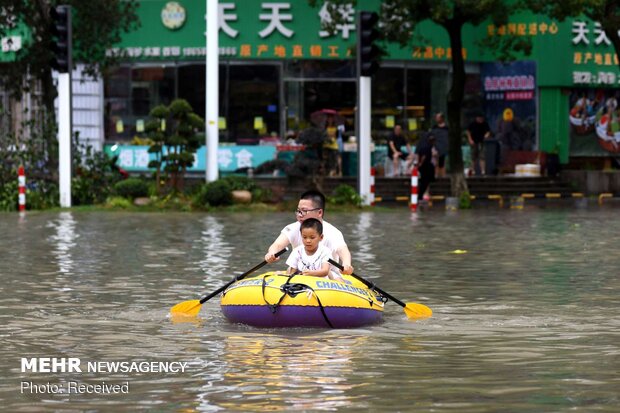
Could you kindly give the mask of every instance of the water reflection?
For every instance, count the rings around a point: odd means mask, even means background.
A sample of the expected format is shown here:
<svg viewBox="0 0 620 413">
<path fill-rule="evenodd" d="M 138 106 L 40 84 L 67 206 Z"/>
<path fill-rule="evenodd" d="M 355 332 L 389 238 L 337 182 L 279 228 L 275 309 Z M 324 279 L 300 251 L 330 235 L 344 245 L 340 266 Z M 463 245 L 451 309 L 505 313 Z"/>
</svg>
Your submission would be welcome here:
<svg viewBox="0 0 620 413">
<path fill-rule="evenodd" d="M 15 214 L 0 214 L 0 335 L 3 345 L 0 360 L 0 402 L 6 411 L 214 411 L 412 411 L 475 413 L 486 411 L 534 412 L 576 410 L 615 413 L 619 404 L 617 373 L 620 369 L 620 325 L 617 302 L 620 286 L 614 243 L 620 227 L 616 209 L 530 211 L 472 210 L 449 214 L 439 210 L 418 213 L 414 222 L 409 211 L 330 214 L 330 221 L 343 231 L 356 263 L 356 272 L 402 300 L 428 304 L 435 312 L 431 319 L 412 323 L 397 304 L 387 302 L 383 323 L 361 330 L 262 330 L 228 323 L 220 312 L 217 297 L 202 305 L 201 318 L 192 323 L 174 324 L 166 316 L 171 305 L 189 299 L 198 299 L 258 262 L 275 232 L 291 221 L 289 214 L 149 214 L 64 212 L 60 213 L 30 213 L 20 222 Z M 20 357 L 53 355 L 98 360 L 151 360 L 191 362 L 189 375 L 123 375 L 131 384 L 131 394 L 117 397 L 89 395 L 27 397 L 18 393 Z M 51 374 L 36 376 L 44 382 L 66 380 L 67 375 Z M 103 374 L 92 379 L 103 380 L 112 376 Z"/>
<path fill-rule="evenodd" d="M 355 265 L 364 268 L 365 265 L 373 263 L 376 257 L 375 252 L 374 254 L 375 249 L 373 245 L 373 238 L 368 236 L 373 225 L 373 220 L 374 214 L 367 212 L 363 212 L 358 215 L 357 224 L 348 236 L 354 239 L 356 248 L 355 253 Z"/>
<path fill-rule="evenodd" d="M 76 233 L 76 222 L 71 212 L 62 212 L 58 214 L 58 219 L 50 223 L 49 226 L 55 229 L 55 234 L 49 237 L 49 241 L 54 245 L 53 251 L 59 268 L 59 272 L 63 274 L 70 274 L 74 268 L 74 262 L 72 256 L 72 250 L 76 245 L 76 241 L 78 237 Z"/>
<path fill-rule="evenodd" d="M 225 372 L 218 380 L 222 391 L 214 394 L 212 386 L 214 377 L 210 375 L 198 397 L 201 403 L 201 410 L 208 410 L 208 406 L 216 405 L 227 410 L 252 411 L 335 410 L 351 405 L 354 396 L 346 394 L 351 390 L 364 384 L 350 382 L 350 378 L 355 376 L 355 366 L 352 362 L 353 355 L 364 345 L 368 338 L 366 335 L 352 336 L 326 336 L 322 333 L 293 335 L 250 333 L 246 335 L 231 335 L 225 338 L 222 347 L 218 344 L 216 358 L 221 358 L 223 365 L 218 369 Z"/>
<path fill-rule="evenodd" d="M 224 225 L 220 222 L 220 218 L 212 216 L 206 216 L 202 221 L 203 229 L 201 233 L 200 242 L 202 247 L 201 251 L 205 257 L 199 261 L 200 268 L 206 275 L 203 281 L 207 282 L 224 274 L 230 271 L 228 263 L 232 250 L 232 245 L 228 242 L 224 240 L 223 233 Z"/>
</svg>

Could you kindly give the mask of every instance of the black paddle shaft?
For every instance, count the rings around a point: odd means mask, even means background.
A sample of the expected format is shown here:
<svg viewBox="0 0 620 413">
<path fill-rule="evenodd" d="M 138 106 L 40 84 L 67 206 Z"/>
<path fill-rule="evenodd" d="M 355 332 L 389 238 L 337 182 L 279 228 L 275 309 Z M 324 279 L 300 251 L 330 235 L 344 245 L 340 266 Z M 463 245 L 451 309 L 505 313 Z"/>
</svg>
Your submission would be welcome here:
<svg viewBox="0 0 620 413">
<path fill-rule="evenodd" d="M 250 274 L 266 265 L 268 261 L 262 261 L 262 262 L 246 272 L 240 275 L 235 277 L 229 282 L 215 291 L 200 300 L 200 304 L 202 304 L 225 290 L 231 285 L 235 282 L 240 280 L 246 277 Z M 278 257 L 288 251 L 288 247 L 285 248 L 276 253 L 274 257 Z"/>
<path fill-rule="evenodd" d="M 354 273 L 350 274 L 355 278 L 363 283 L 368 287 L 375 290 L 384 296 L 393 301 L 405 309 L 406 304 L 388 293 L 379 288 L 373 283 L 359 276 Z M 330 258 L 328 262 L 336 267 L 342 271 L 343 270 L 343 266 Z"/>
</svg>

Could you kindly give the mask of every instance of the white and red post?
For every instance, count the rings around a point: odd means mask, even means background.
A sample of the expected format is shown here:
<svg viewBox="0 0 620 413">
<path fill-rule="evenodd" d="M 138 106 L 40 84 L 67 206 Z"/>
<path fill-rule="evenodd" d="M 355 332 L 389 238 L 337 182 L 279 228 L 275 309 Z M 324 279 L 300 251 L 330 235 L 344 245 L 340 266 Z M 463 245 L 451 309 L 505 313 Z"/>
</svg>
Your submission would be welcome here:
<svg viewBox="0 0 620 413">
<path fill-rule="evenodd" d="M 23 213 L 26 209 L 26 183 L 25 172 L 24 167 L 20 165 L 18 169 L 18 185 L 19 189 L 18 196 L 19 211 Z"/>
<path fill-rule="evenodd" d="M 414 165 L 412 170 L 411 181 L 411 190 L 410 209 L 413 213 L 417 211 L 418 201 L 418 168 Z"/>
<path fill-rule="evenodd" d="M 370 192 L 369 197 L 370 205 L 373 206 L 375 205 L 375 180 L 376 170 L 373 166 L 370 169 Z"/>
</svg>

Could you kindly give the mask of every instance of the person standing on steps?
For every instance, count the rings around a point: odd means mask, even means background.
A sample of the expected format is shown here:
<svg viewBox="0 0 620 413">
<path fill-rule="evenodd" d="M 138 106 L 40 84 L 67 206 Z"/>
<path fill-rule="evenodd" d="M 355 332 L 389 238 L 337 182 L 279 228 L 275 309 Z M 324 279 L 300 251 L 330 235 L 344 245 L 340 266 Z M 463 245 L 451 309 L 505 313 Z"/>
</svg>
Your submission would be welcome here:
<svg viewBox="0 0 620 413">
<path fill-rule="evenodd" d="M 434 116 L 435 123 L 430 132 L 435 136 L 435 147 L 437 154 L 436 177 L 445 177 L 446 175 L 445 161 L 449 150 L 449 135 L 448 126 L 445 120 L 444 113 L 439 112 Z"/>
<path fill-rule="evenodd" d="M 478 174 L 484 174 L 485 169 L 484 150 L 484 140 L 491 137 L 491 130 L 482 113 L 476 114 L 475 120 L 471 122 L 466 131 L 468 140 L 471 147 L 472 165 L 477 176 Z"/>
</svg>

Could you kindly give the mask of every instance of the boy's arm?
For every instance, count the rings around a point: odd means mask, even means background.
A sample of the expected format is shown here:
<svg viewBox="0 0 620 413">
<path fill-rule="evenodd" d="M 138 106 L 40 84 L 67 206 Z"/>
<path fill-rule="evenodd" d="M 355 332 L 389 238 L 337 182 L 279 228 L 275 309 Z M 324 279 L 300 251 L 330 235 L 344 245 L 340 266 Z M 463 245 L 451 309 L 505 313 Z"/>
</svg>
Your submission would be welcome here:
<svg viewBox="0 0 620 413">
<path fill-rule="evenodd" d="M 329 275 L 330 269 L 330 265 L 328 262 L 324 262 L 319 270 L 306 270 L 301 274 L 310 276 L 323 277 Z"/>
</svg>

